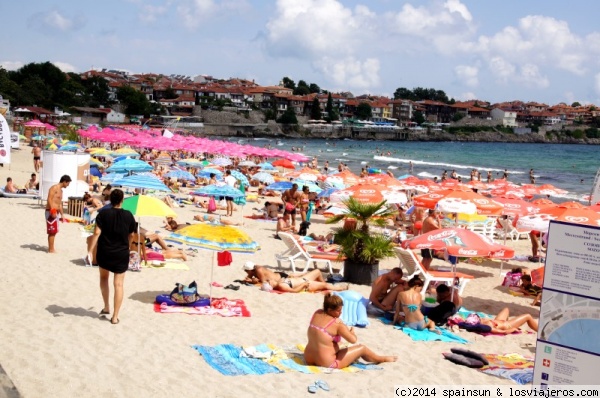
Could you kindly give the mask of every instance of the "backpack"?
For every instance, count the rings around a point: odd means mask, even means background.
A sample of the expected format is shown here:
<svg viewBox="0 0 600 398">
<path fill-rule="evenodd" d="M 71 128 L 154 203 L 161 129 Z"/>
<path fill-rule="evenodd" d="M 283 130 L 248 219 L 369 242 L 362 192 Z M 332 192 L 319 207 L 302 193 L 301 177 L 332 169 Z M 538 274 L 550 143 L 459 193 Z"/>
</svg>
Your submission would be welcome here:
<svg viewBox="0 0 600 398">
<path fill-rule="evenodd" d="M 195 281 L 194 281 L 187 286 L 177 282 L 175 289 L 170 293 L 170 299 L 178 304 L 190 304 L 194 303 L 200 299 L 200 297 L 197 292 L 197 285 Z"/>
<path fill-rule="evenodd" d="M 208 203 L 208 212 L 215 212 L 217 209 L 216 202 L 214 198 L 214 197 L 211 196 Z"/>
</svg>

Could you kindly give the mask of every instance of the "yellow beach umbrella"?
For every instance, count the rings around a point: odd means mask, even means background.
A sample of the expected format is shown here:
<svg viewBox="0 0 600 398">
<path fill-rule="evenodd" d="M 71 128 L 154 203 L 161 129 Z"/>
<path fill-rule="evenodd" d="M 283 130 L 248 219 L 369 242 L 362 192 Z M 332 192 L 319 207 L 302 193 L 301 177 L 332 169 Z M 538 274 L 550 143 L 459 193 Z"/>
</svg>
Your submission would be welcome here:
<svg viewBox="0 0 600 398">
<path fill-rule="evenodd" d="M 169 206 L 159 199 L 145 195 L 135 195 L 124 200 L 123 203 L 122 208 L 129 211 L 134 215 L 140 217 L 146 216 L 163 217 L 175 217 L 178 215 Z"/>
</svg>

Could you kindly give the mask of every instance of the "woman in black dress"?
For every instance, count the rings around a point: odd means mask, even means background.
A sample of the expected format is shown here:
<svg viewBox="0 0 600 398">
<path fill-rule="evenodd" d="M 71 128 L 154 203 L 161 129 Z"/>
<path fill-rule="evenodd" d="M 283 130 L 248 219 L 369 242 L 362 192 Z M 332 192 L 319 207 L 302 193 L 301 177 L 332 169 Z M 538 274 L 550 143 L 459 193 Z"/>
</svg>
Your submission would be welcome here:
<svg viewBox="0 0 600 398">
<path fill-rule="evenodd" d="M 97 260 L 100 271 L 100 286 L 104 304 L 100 315 L 110 315 L 109 296 L 110 291 L 109 284 L 109 276 L 112 271 L 114 275 L 113 281 L 114 291 L 114 311 L 110 323 L 115 324 L 119 323 L 118 317 L 123 298 L 123 286 L 124 276 L 129 264 L 129 252 L 130 242 L 136 229 L 135 219 L 130 212 L 121 208 L 124 196 L 123 191 L 116 189 L 110 193 L 110 202 L 113 207 L 102 210 L 98 213 L 93 238 L 97 243 Z"/>
</svg>

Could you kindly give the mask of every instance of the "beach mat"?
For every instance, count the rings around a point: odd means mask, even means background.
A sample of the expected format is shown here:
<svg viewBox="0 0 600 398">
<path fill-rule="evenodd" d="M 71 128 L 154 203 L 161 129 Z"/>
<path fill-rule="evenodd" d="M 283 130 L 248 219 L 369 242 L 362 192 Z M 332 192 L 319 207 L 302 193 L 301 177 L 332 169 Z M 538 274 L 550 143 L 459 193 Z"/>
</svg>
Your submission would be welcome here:
<svg viewBox="0 0 600 398">
<path fill-rule="evenodd" d="M 230 300 L 226 298 L 212 298 L 212 306 L 201 306 L 197 307 L 189 306 L 171 306 L 164 303 L 162 304 L 154 303 L 154 311 L 160 313 L 182 313 L 192 315 L 218 315 L 224 317 L 250 317 L 251 313 L 247 308 L 243 300 L 240 299 Z"/>
<path fill-rule="evenodd" d="M 397 325 L 394 325 L 394 329 L 400 330 L 406 334 L 414 341 L 437 341 L 454 343 L 465 344 L 469 343 L 467 340 L 453 333 L 446 329 L 436 327 L 440 334 L 435 333 L 428 330 L 427 329 L 419 331 L 410 328 Z M 392 324 L 392 321 L 387 319 L 384 317 L 380 317 L 379 320 L 384 324 L 388 325 Z"/>
<path fill-rule="evenodd" d="M 263 344 L 255 346 L 243 347 L 227 344 L 213 346 L 204 346 L 198 345 L 192 346 L 206 361 L 210 366 L 224 375 L 232 376 L 249 375 L 258 375 L 274 373 L 284 373 L 295 372 L 309 374 L 332 373 L 354 373 L 365 370 L 378 370 L 383 368 L 377 365 L 356 363 L 342 369 L 333 369 L 322 367 L 305 365 L 303 355 L 304 345 L 297 345 L 292 348 L 286 349 L 270 344 Z"/>
<path fill-rule="evenodd" d="M 534 360 L 514 353 L 512 354 L 499 355 L 497 354 L 482 354 L 488 360 L 489 364 L 477 370 L 483 372 L 483 373 L 507 379 L 521 385 L 533 383 L 533 377 Z"/>
</svg>

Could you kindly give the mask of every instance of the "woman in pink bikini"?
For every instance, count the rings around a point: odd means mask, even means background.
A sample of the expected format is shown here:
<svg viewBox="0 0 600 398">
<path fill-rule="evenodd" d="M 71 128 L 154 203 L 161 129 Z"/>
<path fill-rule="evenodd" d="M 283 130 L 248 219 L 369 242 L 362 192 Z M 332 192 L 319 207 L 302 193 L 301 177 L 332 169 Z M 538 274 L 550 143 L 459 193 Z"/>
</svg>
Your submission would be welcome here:
<svg viewBox="0 0 600 398">
<path fill-rule="evenodd" d="M 387 362 L 393 362 L 397 361 L 397 356 L 385 356 L 377 355 L 364 345 L 358 344 L 340 350 L 339 343 L 342 338 L 352 344 L 356 343 L 357 337 L 353 327 L 348 328 L 339 318 L 342 311 L 343 301 L 341 297 L 330 293 L 325 296 L 323 310 L 317 310 L 312 317 L 307 331 L 308 341 L 304 353 L 306 364 L 340 369 L 348 366 L 360 358 L 368 362 L 378 363 Z"/>
</svg>

